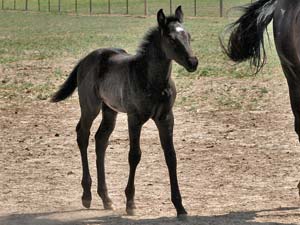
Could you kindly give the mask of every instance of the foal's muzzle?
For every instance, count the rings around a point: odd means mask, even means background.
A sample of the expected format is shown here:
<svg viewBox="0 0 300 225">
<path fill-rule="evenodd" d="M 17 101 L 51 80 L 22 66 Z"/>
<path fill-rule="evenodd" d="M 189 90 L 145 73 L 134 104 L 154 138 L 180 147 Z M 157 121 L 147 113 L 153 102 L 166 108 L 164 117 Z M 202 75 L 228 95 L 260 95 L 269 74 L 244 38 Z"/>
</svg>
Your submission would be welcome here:
<svg viewBox="0 0 300 225">
<path fill-rule="evenodd" d="M 187 68 L 185 68 L 189 71 L 187 72 L 192 72 L 196 71 L 196 70 L 198 66 L 198 61 L 197 57 L 193 56 L 194 57 L 189 57 L 187 61 Z"/>
</svg>

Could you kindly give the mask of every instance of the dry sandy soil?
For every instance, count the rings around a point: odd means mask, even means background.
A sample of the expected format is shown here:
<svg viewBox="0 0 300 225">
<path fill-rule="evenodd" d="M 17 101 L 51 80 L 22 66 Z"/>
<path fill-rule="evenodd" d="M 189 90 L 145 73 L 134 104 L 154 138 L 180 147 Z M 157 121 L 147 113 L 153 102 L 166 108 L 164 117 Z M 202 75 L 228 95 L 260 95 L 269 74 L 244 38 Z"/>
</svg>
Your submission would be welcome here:
<svg viewBox="0 0 300 225">
<path fill-rule="evenodd" d="M 186 82 L 178 79 L 179 88 L 178 101 L 175 111 L 176 122 L 174 139 L 178 158 L 178 173 L 184 204 L 190 215 L 187 221 L 178 221 L 170 197 L 169 183 L 167 171 L 155 126 L 150 120 L 144 127 L 141 140 L 143 153 L 136 177 L 136 192 L 137 216 L 129 217 L 125 215 L 125 198 L 124 191 L 128 174 L 127 154 L 129 149 L 126 115 L 119 115 L 116 129 L 111 138 L 106 160 L 107 181 L 110 195 L 114 203 L 115 211 L 104 211 L 99 198 L 96 193 L 96 178 L 94 144 L 94 134 L 101 118 L 98 118 L 93 127 L 89 149 L 89 156 L 93 182 L 93 200 L 91 210 L 86 210 L 81 205 L 81 166 L 79 152 L 76 143 L 75 127 L 80 113 L 76 95 L 63 103 L 51 104 L 46 100 L 39 100 L 24 90 L 24 96 L 7 97 L 1 92 L 0 107 L 0 137 L 1 141 L 0 158 L 0 225 L 49 225 L 106 224 L 110 225 L 123 224 L 158 224 L 241 225 L 273 225 L 277 224 L 290 225 L 300 224 L 300 205 L 297 186 L 300 179 L 300 151 L 296 136 L 293 130 L 293 118 L 290 108 L 287 87 L 284 77 L 279 73 L 273 76 L 240 79 L 226 78 L 201 78 L 189 81 L 190 85 L 180 85 Z M 34 66 L 28 62 L 21 65 L 13 65 L 9 68 L 0 68 L 1 79 L 5 79 L 3 73 L 14 75 L 17 70 L 28 71 L 35 83 L 46 82 L 40 77 L 40 73 L 52 74 L 54 66 Z M 61 78 L 54 82 L 57 85 L 62 82 Z M 256 99 L 260 89 L 263 95 Z M 71 67 L 62 70 L 68 71 Z"/>
</svg>

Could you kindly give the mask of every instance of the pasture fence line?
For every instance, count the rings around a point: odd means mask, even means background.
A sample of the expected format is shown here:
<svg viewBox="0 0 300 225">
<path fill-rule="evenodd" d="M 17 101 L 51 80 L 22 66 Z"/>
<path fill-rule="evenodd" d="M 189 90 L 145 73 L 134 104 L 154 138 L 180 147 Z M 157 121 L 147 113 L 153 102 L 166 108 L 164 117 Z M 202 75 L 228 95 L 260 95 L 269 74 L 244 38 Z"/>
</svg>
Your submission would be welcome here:
<svg viewBox="0 0 300 225">
<path fill-rule="evenodd" d="M 170 13 L 173 13 L 174 6 L 183 5 L 185 14 L 189 16 L 218 16 L 223 17 L 225 10 L 231 7 L 254 2 L 251 0 L 187 0 L 183 1 L 175 0 L 122 0 L 117 0 L 113 1 L 109 0 L 1 0 L 1 9 L 6 10 L 42 11 L 63 13 L 102 14 L 129 14 L 133 15 L 135 14 L 148 16 L 155 13 L 158 8 L 169 8 Z"/>
<path fill-rule="evenodd" d="M 224 7 L 223 4 L 223 0 L 220 0 L 220 17 L 223 17 L 223 11 Z"/>
</svg>

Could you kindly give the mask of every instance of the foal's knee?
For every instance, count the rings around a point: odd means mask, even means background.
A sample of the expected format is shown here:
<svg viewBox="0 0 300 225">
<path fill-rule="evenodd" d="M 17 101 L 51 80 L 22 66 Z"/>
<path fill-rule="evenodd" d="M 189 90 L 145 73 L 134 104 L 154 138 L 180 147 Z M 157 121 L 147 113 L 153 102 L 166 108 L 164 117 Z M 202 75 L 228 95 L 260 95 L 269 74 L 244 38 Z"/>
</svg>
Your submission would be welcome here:
<svg viewBox="0 0 300 225">
<path fill-rule="evenodd" d="M 165 150 L 164 155 L 165 153 L 165 159 L 168 167 L 175 167 L 177 162 L 176 162 L 177 160 L 176 153 L 173 149 L 171 150 Z"/>
<path fill-rule="evenodd" d="M 137 149 L 130 149 L 129 154 L 129 162 L 131 166 L 137 166 L 140 161 L 141 157 L 141 153 L 142 155 L 140 148 L 135 148 Z"/>
</svg>

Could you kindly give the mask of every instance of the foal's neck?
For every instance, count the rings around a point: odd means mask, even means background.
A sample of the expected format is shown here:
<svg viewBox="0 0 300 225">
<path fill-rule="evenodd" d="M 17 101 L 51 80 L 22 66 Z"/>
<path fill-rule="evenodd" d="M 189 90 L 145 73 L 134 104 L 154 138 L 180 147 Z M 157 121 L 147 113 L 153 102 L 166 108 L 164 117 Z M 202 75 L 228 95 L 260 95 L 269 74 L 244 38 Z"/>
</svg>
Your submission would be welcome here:
<svg viewBox="0 0 300 225">
<path fill-rule="evenodd" d="M 140 48 L 139 54 L 143 63 L 144 68 L 146 68 L 146 77 L 149 84 L 155 88 L 160 89 L 165 88 L 169 80 L 171 75 L 171 71 L 172 67 L 171 60 L 167 59 L 167 58 L 161 47 L 161 38 L 159 28 L 152 30 L 145 38 L 144 42 Z"/>
</svg>

